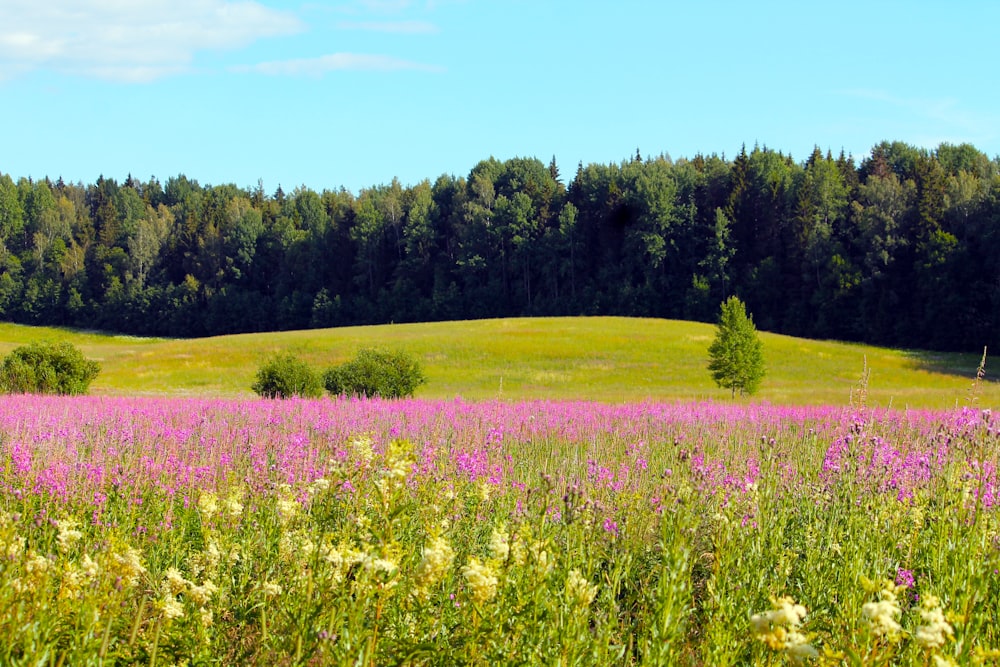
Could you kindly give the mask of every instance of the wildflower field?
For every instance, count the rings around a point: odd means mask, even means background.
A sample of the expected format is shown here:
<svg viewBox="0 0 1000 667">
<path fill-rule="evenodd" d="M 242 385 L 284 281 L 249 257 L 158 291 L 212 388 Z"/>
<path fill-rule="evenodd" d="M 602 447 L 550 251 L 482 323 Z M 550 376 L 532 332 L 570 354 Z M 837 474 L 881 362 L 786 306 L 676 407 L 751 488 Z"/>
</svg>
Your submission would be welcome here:
<svg viewBox="0 0 1000 667">
<path fill-rule="evenodd" d="M 898 665 L 994 664 L 1000 654 L 1000 491 L 997 473 L 998 425 L 989 411 L 969 408 L 938 412 L 703 403 L 640 403 L 299 400 L 292 401 L 8 396 L 0 404 L 0 665 L 190 664 L 353 665 L 714 665 L 787 664 Z"/>
</svg>

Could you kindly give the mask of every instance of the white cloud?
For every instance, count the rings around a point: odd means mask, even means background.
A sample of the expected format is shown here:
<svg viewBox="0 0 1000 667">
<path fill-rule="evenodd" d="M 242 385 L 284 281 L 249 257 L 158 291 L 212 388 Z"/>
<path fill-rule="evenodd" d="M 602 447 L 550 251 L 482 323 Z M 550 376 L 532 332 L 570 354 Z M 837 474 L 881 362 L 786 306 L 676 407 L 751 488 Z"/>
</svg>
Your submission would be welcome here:
<svg viewBox="0 0 1000 667">
<path fill-rule="evenodd" d="M 296 59 L 259 63 L 255 65 L 238 67 L 234 71 L 258 73 L 279 76 L 305 76 L 318 77 L 329 71 L 362 70 L 377 71 L 416 70 L 434 72 L 442 71 L 440 67 L 395 58 L 383 55 L 348 53 L 335 53 L 307 59 Z"/>
<path fill-rule="evenodd" d="M 343 21 L 336 24 L 336 28 L 347 30 L 358 30 L 389 33 L 406 34 L 429 34 L 438 32 L 438 28 L 434 24 L 423 21 L 370 22 L 351 22 Z"/>
<path fill-rule="evenodd" d="M 363 6 L 366 10 L 384 13 L 393 13 L 403 11 L 412 5 L 412 0 L 361 0 L 359 4 Z"/>
<path fill-rule="evenodd" d="M 305 28 L 293 14 L 272 9 L 252 0 L 3 0 L 0 4 L 0 79 L 35 69 L 50 69 L 66 73 L 123 81 L 147 81 L 186 70 L 199 50 L 222 50 L 239 48 L 265 37 L 294 34 Z"/>
</svg>

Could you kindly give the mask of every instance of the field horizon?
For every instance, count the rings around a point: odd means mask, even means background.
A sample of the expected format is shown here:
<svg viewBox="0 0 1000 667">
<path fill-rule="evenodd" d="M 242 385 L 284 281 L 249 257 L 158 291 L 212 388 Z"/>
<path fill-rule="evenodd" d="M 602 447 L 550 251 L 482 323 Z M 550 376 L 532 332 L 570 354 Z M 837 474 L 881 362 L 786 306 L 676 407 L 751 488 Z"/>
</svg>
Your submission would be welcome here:
<svg viewBox="0 0 1000 667">
<path fill-rule="evenodd" d="M 602 402 L 731 400 L 729 391 L 715 387 L 707 370 L 707 349 L 714 335 L 715 325 L 688 321 L 603 316 L 515 318 L 363 326 L 229 335 L 190 339 L 143 338 L 112 333 L 0 323 L 0 355 L 32 341 L 70 341 L 103 367 L 90 392 L 95 395 L 253 397 L 250 385 L 259 365 L 277 351 L 292 351 L 320 370 L 349 359 L 361 346 L 403 349 L 419 360 L 429 381 L 417 390 L 417 399 L 590 400 Z M 858 399 L 863 371 L 869 369 L 865 404 L 875 407 L 944 409 L 973 404 L 983 408 L 1000 404 L 1000 384 L 992 380 L 988 357 L 986 378 L 973 393 L 973 382 L 983 351 L 961 354 L 883 348 L 862 344 L 812 340 L 760 331 L 768 372 L 757 395 L 737 400 L 794 405 L 845 405 Z"/>
</svg>

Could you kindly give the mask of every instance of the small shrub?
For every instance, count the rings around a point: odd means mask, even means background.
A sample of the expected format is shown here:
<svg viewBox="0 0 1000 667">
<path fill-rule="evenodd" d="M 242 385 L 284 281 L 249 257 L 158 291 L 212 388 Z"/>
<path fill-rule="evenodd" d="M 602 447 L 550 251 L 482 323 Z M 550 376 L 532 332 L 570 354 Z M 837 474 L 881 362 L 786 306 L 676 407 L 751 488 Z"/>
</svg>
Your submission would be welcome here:
<svg viewBox="0 0 1000 667">
<path fill-rule="evenodd" d="M 251 387 L 253 391 L 262 397 L 283 399 L 295 396 L 306 398 L 316 398 L 322 395 L 323 388 L 319 377 L 306 363 L 290 353 L 280 353 L 273 357 L 258 369 L 255 379 Z"/>
<path fill-rule="evenodd" d="M 417 361 L 408 354 L 398 351 L 383 351 L 367 348 L 359 351 L 353 360 L 327 370 L 323 378 L 326 389 L 333 395 L 341 395 L 390 398 L 411 397 L 419 385 L 427 382 Z"/>
<path fill-rule="evenodd" d="M 0 366 L 0 388 L 5 393 L 74 395 L 85 394 L 91 383 L 101 371 L 98 362 L 86 359 L 80 351 L 68 342 L 52 343 L 36 343 L 13 349 Z"/>
</svg>

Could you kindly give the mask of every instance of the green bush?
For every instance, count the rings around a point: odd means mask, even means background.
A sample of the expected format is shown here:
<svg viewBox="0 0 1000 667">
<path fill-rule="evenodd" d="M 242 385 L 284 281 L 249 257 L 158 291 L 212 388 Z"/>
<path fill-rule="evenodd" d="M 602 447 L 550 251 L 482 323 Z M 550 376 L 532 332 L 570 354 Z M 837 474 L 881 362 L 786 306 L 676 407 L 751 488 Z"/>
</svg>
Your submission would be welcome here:
<svg viewBox="0 0 1000 667">
<path fill-rule="evenodd" d="M 398 351 L 383 351 L 367 348 L 359 351 L 353 360 L 327 370 L 323 378 L 326 389 L 333 395 L 340 395 L 391 398 L 411 397 L 418 386 L 425 383 L 426 379 L 417 361 L 406 353 Z"/>
<path fill-rule="evenodd" d="M 274 356 L 258 369 L 256 376 L 251 389 L 260 396 L 267 398 L 290 398 L 294 396 L 306 398 L 316 398 L 322 395 L 323 388 L 319 377 L 306 363 L 290 353 L 281 353 Z"/>
<path fill-rule="evenodd" d="M 13 349 L 0 366 L 0 390 L 7 393 L 78 395 L 86 393 L 91 383 L 101 371 L 98 362 L 86 359 L 80 351 L 68 342 L 52 343 L 36 343 Z"/>
</svg>

